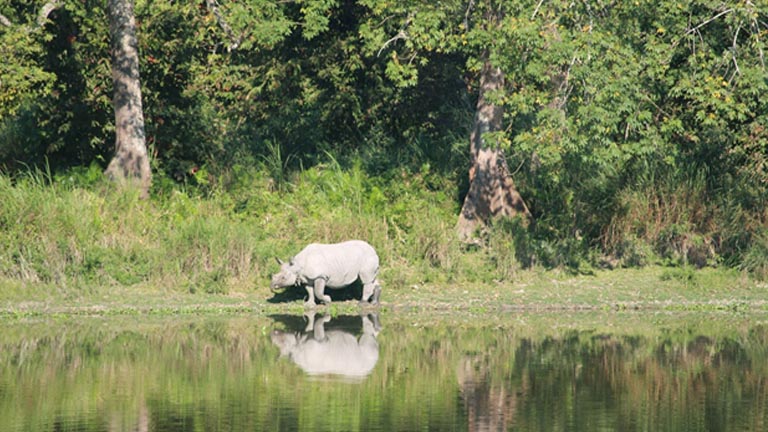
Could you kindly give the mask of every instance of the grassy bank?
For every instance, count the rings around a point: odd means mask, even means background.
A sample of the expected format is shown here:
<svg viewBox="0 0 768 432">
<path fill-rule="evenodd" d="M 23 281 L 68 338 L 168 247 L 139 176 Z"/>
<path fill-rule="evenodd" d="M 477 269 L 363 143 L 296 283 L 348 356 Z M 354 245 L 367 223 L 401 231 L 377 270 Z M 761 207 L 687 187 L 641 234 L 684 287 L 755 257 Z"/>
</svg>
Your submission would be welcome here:
<svg viewBox="0 0 768 432">
<path fill-rule="evenodd" d="M 81 294 L 110 287 L 155 287 L 183 293 L 214 293 L 249 292 L 262 284 L 275 269 L 274 257 L 288 258 L 310 242 L 331 242 L 361 237 L 377 247 L 387 278 L 394 286 L 427 281 L 476 280 L 474 266 L 460 266 L 461 250 L 451 235 L 456 211 L 455 199 L 431 188 L 426 174 L 398 182 L 367 178 L 358 167 L 345 171 L 333 165 L 317 167 L 296 177 L 291 184 L 278 184 L 264 173 L 253 171 L 237 173 L 226 191 L 185 191 L 178 188 L 158 189 L 151 200 L 141 200 L 130 191 L 118 191 L 102 180 L 99 173 L 52 179 L 40 173 L 13 180 L 0 176 L 0 275 L 5 286 L 21 286 L 69 294 Z"/>
<path fill-rule="evenodd" d="M 439 309 L 581 309 L 640 308 L 687 309 L 752 308 L 765 309 L 766 285 L 735 269 L 711 267 L 697 270 L 661 259 L 646 259 L 646 266 L 611 270 L 601 269 L 599 253 L 573 254 L 560 267 L 523 266 L 535 253 L 568 254 L 569 249 L 536 251 L 531 234 L 513 222 L 496 225 L 487 235 L 487 245 L 469 249 L 456 242 L 453 233 L 458 201 L 449 182 L 428 171 L 371 178 L 357 165 L 345 170 L 332 160 L 279 182 L 265 172 L 244 169 L 216 182 L 227 185 L 226 191 L 159 186 L 149 201 L 104 182 L 98 168 L 56 176 L 38 173 L 15 179 L 0 177 L 0 304 L 5 313 L 66 312 L 125 313 L 140 311 L 192 312 L 200 310 L 283 310 L 300 307 L 299 295 L 276 297 L 267 289 L 270 274 L 276 270 L 275 257 L 289 257 L 309 242 L 332 242 L 352 238 L 365 239 L 376 247 L 381 257 L 385 307 Z M 353 302 L 339 302 L 337 308 L 356 308 Z"/>
<path fill-rule="evenodd" d="M 421 313 L 431 316 L 458 313 L 462 314 L 539 313 L 591 311 L 720 311 L 732 313 L 768 313 L 768 285 L 751 280 L 735 272 L 713 269 L 693 270 L 656 267 L 641 269 L 602 270 L 590 275 L 568 275 L 563 273 L 530 271 L 520 272 L 518 280 L 504 283 L 480 284 L 446 284 L 434 283 L 405 286 L 387 283 L 380 308 L 385 313 Z M 33 286 L 5 285 L 0 300 L 0 315 L 7 317 L 22 317 L 40 315 L 99 315 L 244 313 L 266 315 L 285 313 L 300 314 L 304 311 L 301 293 L 298 289 L 286 295 L 274 295 L 268 288 L 268 280 L 264 281 L 246 290 L 212 294 L 202 293 L 189 294 L 169 286 L 159 287 L 146 285 L 105 287 L 92 290 L 88 293 L 69 294 Z M 357 300 L 344 293 L 333 291 L 334 301 L 329 307 L 319 306 L 320 311 L 334 314 L 356 314 L 361 310 Z"/>
</svg>

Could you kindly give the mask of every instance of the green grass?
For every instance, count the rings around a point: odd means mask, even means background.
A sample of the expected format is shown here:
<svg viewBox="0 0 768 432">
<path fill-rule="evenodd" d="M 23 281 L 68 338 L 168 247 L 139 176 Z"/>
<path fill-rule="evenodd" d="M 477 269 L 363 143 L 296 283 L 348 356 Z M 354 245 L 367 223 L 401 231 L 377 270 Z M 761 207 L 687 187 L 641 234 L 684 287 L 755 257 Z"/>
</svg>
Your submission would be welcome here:
<svg viewBox="0 0 768 432">
<path fill-rule="evenodd" d="M 453 284 L 433 283 L 405 285 L 387 285 L 382 295 L 381 311 L 388 312 L 462 313 L 481 314 L 504 312 L 602 311 L 615 310 L 674 311 L 741 311 L 768 312 L 768 285 L 755 282 L 736 272 L 716 269 L 695 270 L 692 277 L 669 277 L 667 274 L 687 271 L 658 267 L 639 269 L 603 270 L 591 275 L 572 275 L 548 271 L 527 271 L 519 273 L 519 279 L 503 283 L 483 284 L 457 283 Z M 267 315 L 282 313 L 301 314 L 304 310 L 300 293 L 284 298 L 274 295 L 268 288 L 268 281 L 264 280 L 256 285 L 227 293 L 186 293 L 174 289 L 145 286 L 113 287 L 76 295 L 49 294 L 45 289 L 29 290 L 23 298 L 21 288 L 1 290 L 4 294 L 0 299 L 0 315 L 13 316 L 82 314 L 86 315 L 240 313 Z M 331 292 L 337 299 L 329 306 L 319 305 L 318 309 L 333 314 L 357 314 L 361 309 L 356 299 L 352 299 L 340 292 Z"/>
<path fill-rule="evenodd" d="M 467 249 L 457 242 L 453 233 L 458 203 L 427 170 L 385 178 L 369 178 L 357 164 L 345 170 L 333 159 L 327 164 L 298 173 L 276 188 L 266 172 L 244 170 L 226 181 L 227 190 L 214 190 L 204 195 L 172 188 L 158 189 L 148 201 L 129 191 L 119 191 L 90 172 L 57 179 L 37 172 L 13 180 L 0 175 L 0 309 L 4 314 L 69 313 L 191 313 L 207 311 L 254 311 L 275 312 L 301 310 L 301 293 L 276 302 L 268 288 L 269 275 L 278 269 L 273 257 L 288 258 L 310 242 L 333 242 L 356 237 L 374 244 L 381 258 L 384 309 L 462 310 L 466 311 L 574 309 L 694 309 L 765 308 L 766 285 L 728 267 L 651 266 L 602 271 L 597 264 L 566 249 L 554 251 L 563 256 L 553 261 L 572 264 L 544 269 L 529 258 L 537 253 L 537 240 L 515 223 L 500 223 L 490 229 L 486 246 Z M 358 310 L 356 302 L 336 301 L 331 308 L 335 312 Z M 519 254 L 535 266 L 523 267 Z"/>
</svg>

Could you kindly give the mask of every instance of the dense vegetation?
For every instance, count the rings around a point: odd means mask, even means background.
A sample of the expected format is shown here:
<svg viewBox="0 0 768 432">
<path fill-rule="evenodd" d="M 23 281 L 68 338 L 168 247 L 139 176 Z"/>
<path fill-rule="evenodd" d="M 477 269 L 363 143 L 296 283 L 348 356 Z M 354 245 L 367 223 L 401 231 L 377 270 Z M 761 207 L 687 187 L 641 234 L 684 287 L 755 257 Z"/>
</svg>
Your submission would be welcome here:
<svg viewBox="0 0 768 432">
<path fill-rule="evenodd" d="M 47 2 L 9 0 L 0 5 L 0 219 L 0 273 L 5 280 L 61 285 L 173 281 L 190 290 L 225 290 L 234 281 L 251 282 L 266 275 L 271 255 L 286 255 L 308 241 L 361 237 L 376 245 L 398 281 L 438 277 L 448 280 L 505 279 L 522 267 L 636 266 L 651 263 L 734 266 L 761 276 L 768 274 L 768 77 L 765 61 L 768 13 L 755 2 L 725 2 L 712 0 L 608 3 L 551 1 L 495 2 L 483 6 L 464 1 L 313 0 L 221 2 L 218 13 L 226 19 L 229 31 L 204 3 L 136 0 L 146 134 L 154 172 L 152 197 L 145 202 L 128 192 L 113 191 L 101 178 L 114 144 L 108 33 L 102 1 L 63 2 L 38 26 L 39 9 Z M 462 248 L 452 232 L 467 187 L 468 144 L 477 96 L 480 59 L 487 58 L 506 75 L 504 91 L 490 96 L 505 112 L 503 132 L 495 134 L 533 221 L 499 220 L 483 232 L 480 247 Z M 490 9 L 496 12 L 494 25 L 482 25 Z"/>
</svg>

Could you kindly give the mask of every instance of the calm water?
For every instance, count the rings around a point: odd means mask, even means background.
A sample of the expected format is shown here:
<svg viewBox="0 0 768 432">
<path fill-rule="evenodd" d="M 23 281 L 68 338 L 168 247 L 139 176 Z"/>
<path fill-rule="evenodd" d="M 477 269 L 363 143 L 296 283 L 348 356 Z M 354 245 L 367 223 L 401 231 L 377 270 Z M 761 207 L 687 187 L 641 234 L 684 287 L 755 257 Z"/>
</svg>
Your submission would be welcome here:
<svg viewBox="0 0 768 432">
<path fill-rule="evenodd" d="M 764 315 L 702 314 L 447 314 L 432 315 L 383 313 L 379 316 L 276 316 L 86 317 L 0 320 L 0 431 L 271 431 L 276 430 L 337 431 L 484 431 L 488 430 L 551 431 L 768 431 L 768 317 Z"/>
</svg>

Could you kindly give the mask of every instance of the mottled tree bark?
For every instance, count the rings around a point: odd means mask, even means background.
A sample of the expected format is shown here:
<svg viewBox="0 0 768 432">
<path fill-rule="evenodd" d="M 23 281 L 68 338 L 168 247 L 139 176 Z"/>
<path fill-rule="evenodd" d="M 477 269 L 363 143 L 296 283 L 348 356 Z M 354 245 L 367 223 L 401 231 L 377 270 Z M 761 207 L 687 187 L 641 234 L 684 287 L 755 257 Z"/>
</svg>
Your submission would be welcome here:
<svg viewBox="0 0 768 432">
<path fill-rule="evenodd" d="M 151 173 L 146 143 L 145 131 L 140 84 L 138 48 L 133 4 L 133 0 L 108 0 L 109 25 L 112 44 L 112 69 L 114 88 L 113 102 L 115 113 L 115 128 L 116 132 L 115 153 L 105 172 L 111 178 L 119 183 L 139 188 L 142 198 L 148 197 L 151 183 Z"/>
<path fill-rule="evenodd" d="M 521 196 L 516 189 L 502 151 L 497 143 L 488 141 L 485 134 L 502 130 L 503 108 L 490 102 L 487 96 L 504 88 L 504 74 L 498 67 L 494 67 L 486 57 L 481 73 L 479 94 L 473 127 L 470 137 L 471 164 L 470 173 L 470 187 L 462 208 L 457 225 L 458 234 L 461 240 L 467 242 L 474 242 L 477 229 L 486 225 L 493 217 L 504 216 L 511 217 L 521 213 L 529 218 L 530 214 Z"/>
</svg>

